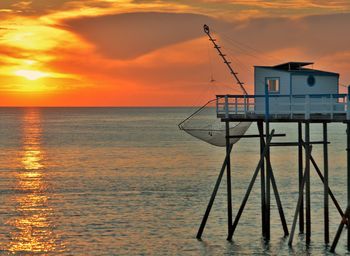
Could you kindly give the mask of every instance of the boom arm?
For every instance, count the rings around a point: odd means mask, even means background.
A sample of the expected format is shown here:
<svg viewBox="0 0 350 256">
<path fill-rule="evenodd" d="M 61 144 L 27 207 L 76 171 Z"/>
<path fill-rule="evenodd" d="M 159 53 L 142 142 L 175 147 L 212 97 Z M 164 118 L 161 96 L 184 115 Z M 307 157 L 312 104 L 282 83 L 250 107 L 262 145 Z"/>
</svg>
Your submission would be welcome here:
<svg viewBox="0 0 350 256">
<path fill-rule="evenodd" d="M 246 90 L 243 85 L 244 83 L 238 78 L 237 73 L 233 69 L 230 64 L 232 63 L 228 61 L 227 60 L 225 56 L 227 56 L 221 52 L 223 51 L 220 50 L 221 47 L 216 44 L 216 39 L 212 38 L 211 34 L 210 33 L 209 26 L 205 24 L 203 27 L 204 28 L 204 32 L 208 35 L 209 39 L 213 44 L 215 49 L 218 51 L 219 55 L 220 56 L 221 56 L 224 61 L 224 62 L 230 71 L 230 72 L 234 77 L 237 83 L 245 94 L 247 95 L 248 94 Z"/>
</svg>

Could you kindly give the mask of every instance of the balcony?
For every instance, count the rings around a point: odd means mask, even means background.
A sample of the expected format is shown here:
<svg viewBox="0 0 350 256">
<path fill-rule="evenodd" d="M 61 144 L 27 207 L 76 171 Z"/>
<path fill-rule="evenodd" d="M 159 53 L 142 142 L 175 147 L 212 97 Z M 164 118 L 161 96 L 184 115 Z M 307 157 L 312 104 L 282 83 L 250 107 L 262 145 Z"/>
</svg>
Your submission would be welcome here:
<svg viewBox="0 0 350 256">
<path fill-rule="evenodd" d="M 217 95 L 216 108 L 217 116 L 223 120 L 242 121 L 256 121 L 260 120 L 280 122 L 310 121 L 311 122 L 322 122 L 326 121 L 333 122 L 344 122 L 350 120 L 350 111 L 349 94 L 317 94 L 295 95 L 281 95 L 271 94 L 269 95 Z"/>
</svg>

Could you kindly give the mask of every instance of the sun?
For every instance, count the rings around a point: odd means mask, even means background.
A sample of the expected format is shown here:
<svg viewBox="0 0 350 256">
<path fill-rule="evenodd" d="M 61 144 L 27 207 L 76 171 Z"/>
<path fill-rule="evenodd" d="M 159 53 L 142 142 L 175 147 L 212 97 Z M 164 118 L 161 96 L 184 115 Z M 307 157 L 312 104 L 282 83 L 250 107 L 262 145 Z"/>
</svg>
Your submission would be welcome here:
<svg viewBox="0 0 350 256">
<path fill-rule="evenodd" d="M 49 74 L 44 72 L 33 70 L 18 70 L 14 72 L 15 75 L 23 77 L 29 80 L 36 80 L 41 78 L 48 77 L 49 75 Z"/>
</svg>

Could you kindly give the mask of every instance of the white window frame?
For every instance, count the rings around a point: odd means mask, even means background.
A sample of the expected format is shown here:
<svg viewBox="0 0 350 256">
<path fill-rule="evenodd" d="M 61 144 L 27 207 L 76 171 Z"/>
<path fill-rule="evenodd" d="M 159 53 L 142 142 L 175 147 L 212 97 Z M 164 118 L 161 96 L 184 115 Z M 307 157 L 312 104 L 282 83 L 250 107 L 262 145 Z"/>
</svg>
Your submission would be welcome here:
<svg viewBox="0 0 350 256">
<path fill-rule="evenodd" d="M 268 87 L 268 92 L 272 94 L 279 94 L 280 92 L 280 85 L 281 87 L 280 81 L 280 77 L 266 77 L 265 79 L 265 83 Z M 278 86 L 277 90 L 271 90 L 271 88 L 269 82 L 270 81 L 272 80 L 277 81 L 278 81 L 277 86 Z"/>
</svg>

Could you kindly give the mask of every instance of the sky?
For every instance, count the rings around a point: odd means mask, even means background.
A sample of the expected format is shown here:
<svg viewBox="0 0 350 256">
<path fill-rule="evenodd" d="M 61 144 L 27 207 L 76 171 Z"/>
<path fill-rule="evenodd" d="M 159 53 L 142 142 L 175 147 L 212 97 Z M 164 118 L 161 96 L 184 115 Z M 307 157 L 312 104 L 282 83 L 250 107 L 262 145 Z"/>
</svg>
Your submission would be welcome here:
<svg viewBox="0 0 350 256">
<path fill-rule="evenodd" d="M 0 0 L 0 106 L 185 106 L 200 105 L 215 97 L 215 93 L 242 93 L 203 32 L 203 24 L 209 24 L 212 33 L 241 79 L 249 92 L 253 92 L 253 65 L 273 65 L 290 61 L 307 61 L 314 62 L 313 68 L 340 73 L 341 90 L 345 91 L 345 86 L 350 84 L 350 1 L 342 0 L 164 0 Z"/>
</svg>

